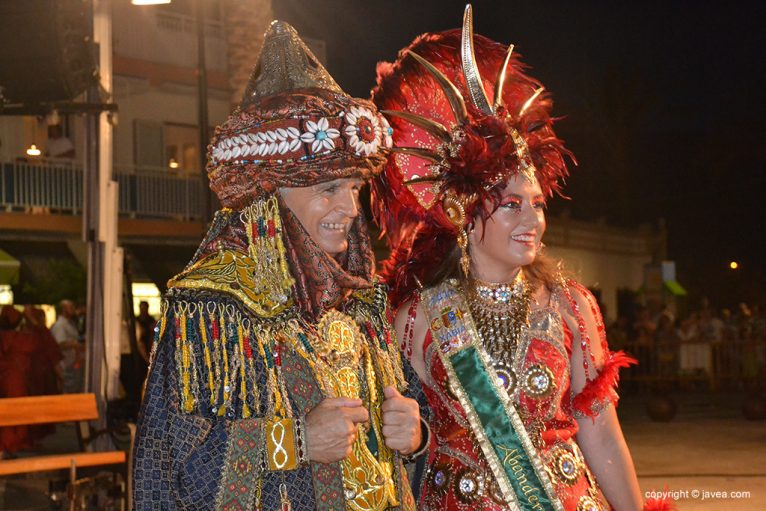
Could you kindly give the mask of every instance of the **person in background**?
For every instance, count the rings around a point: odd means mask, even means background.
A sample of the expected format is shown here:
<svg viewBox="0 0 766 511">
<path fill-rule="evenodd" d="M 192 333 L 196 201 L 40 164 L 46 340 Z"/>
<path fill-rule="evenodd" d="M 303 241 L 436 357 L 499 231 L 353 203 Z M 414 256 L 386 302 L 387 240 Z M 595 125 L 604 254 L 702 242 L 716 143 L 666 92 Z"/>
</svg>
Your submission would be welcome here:
<svg viewBox="0 0 766 511">
<path fill-rule="evenodd" d="M 26 333 L 29 337 L 29 341 L 34 347 L 31 353 L 31 363 L 29 367 L 29 374 L 28 395 L 33 396 L 52 395 L 61 393 L 62 383 L 62 372 L 61 363 L 63 355 L 58 344 L 45 323 L 45 312 L 41 309 L 28 305 L 24 309 L 24 319 L 21 331 Z M 55 426 L 50 423 L 30 427 L 30 436 L 36 441 L 55 432 Z"/>
<path fill-rule="evenodd" d="M 147 301 L 141 301 L 139 304 L 139 313 L 136 317 L 136 324 L 138 347 L 138 351 L 146 366 L 149 364 L 154 337 L 154 330 L 157 323 L 155 319 L 149 312 L 149 305 Z M 145 375 L 146 367 L 144 369 L 144 377 Z"/>
<path fill-rule="evenodd" d="M 665 383 L 671 381 L 678 373 L 678 360 L 679 344 L 680 340 L 673 321 L 672 317 L 666 313 L 662 313 L 659 317 L 656 330 L 654 331 L 655 340 L 657 368 L 656 376 L 662 377 Z"/>
<path fill-rule="evenodd" d="M 64 357 L 62 361 L 63 393 L 70 393 L 83 392 L 84 344 L 80 340 L 80 334 L 77 327 L 76 318 L 76 310 L 74 302 L 65 299 L 59 303 L 57 320 L 51 328 L 51 333 L 58 343 Z"/>
<path fill-rule="evenodd" d="M 35 339 L 29 333 L 20 331 L 19 327 L 23 318 L 22 313 L 11 305 L 4 305 L 0 311 L 0 398 L 11 398 L 24 397 L 30 395 L 32 362 L 35 350 Z M 33 437 L 31 427 L 27 425 L 0 427 L 0 458 L 8 457 L 19 451 L 29 449 L 33 444 Z"/>
<path fill-rule="evenodd" d="M 23 330 L 34 336 L 36 343 L 34 362 L 32 369 L 30 395 L 49 395 L 59 393 L 62 387 L 62 369 L 60 364 L 63 359 L 63 353 L 58 343 L 45 323 L 45 312 L 41 309 L 28 305 L 24 308 L 24 319 Z"/>
<path fill-rule="evenodd" d="M 51 158 L 69 158 L 71 159 L 75 157 L 75 149 L 74 145 L 70 139 L 64 135 L 63 127 L 59 124 L 53 124 L 48 127 L 48 138 L 45 155 Z"/>
</svg>

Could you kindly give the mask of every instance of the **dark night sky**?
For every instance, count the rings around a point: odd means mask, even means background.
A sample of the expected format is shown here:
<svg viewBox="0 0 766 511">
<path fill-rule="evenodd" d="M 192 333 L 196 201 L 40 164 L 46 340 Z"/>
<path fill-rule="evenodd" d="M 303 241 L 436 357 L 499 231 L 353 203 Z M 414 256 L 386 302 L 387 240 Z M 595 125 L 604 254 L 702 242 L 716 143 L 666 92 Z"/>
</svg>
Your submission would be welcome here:
<svg viewBox="0 0 766 511">
<path fill-rule="evenodd" d="M 763 190 L 766 185 L 766 157 L 763 150 L 766 128 L 766 94 L 764 8 L 759 2 L 644 2 L 548 1 L 527 2 L 507 1 L 474 1 L 474 31 L 505 43 L 512 42 L 555 99 L 554 114 L 567 116 L 556 128 L 580 161 L 565 189 L 573 201 L 555 200 L 551 206 L 552 216 L 566 207 L 575 218 L 592 219 L 605 218 L 608 224 L 633 227 L 664 218 L 669 230 L 669 257 L 678 261 L 679 279 L 696 297 L 705 293 L 721 305 L 730 305 L 741 299 L 764 301 L 766 291 Z M 464 1 L 426 1 L 274 0 L 274 16 L 292 23 L 301 34 L 326 40 L 328 70 L 348 93 L 366 98 L 373 84 L 376 61 L 394 59 L 397 51 L 423 32 L 460 27 Z M 736 273 L 727 269 L 728 260 L 740 260 L 743 268 Z"/>
</svg>

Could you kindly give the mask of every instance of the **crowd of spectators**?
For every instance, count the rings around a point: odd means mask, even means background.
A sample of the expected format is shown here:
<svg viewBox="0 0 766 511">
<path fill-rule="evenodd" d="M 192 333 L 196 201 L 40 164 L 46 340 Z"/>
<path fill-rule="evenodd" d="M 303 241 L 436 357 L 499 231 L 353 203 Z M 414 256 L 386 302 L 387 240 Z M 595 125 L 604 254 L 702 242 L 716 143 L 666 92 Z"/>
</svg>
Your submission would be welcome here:
<svg viewBox="0 0 766 511">
<path fill-rule="evenodd" d="M 639 360 L 639 366 L 626 373 L 626 379 L 635 378 L 651 381 L 678 382 L 697 380 L 705 381 L 714 386 L 729 384 L 739 387 L 755 387 L 762 384 L 766 376 L 766 316 L 759 306 L 740 303 L 736 310 L 724 309 L 717 311 L 704 299 L 700 307 L 681 317 L 676 317 L 666 309 L 654 314 L 647 307 L 638 308 L 632 319 L 622 315 L 608 327 L 610 347 L 627 351 Z"/>
</svg>

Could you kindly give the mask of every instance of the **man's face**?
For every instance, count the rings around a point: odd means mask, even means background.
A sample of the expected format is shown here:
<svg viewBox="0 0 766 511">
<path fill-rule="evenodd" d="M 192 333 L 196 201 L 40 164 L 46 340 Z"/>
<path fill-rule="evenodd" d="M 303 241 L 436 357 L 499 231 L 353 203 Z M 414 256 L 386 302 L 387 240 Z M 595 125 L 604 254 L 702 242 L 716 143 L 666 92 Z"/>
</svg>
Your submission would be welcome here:
<svg viewBox="0 0 766 511">
<path fill-rule="evenodd" d="M 62 301 L 61 304 L 61 314 L 65 317 L 70 318 L 74 318 L 76 314 L 76 311 L 74 303 L 67 301 Z"/>
<path fill-rule="evenodd" d="M 359 213 L 359 192 L 364 183 L 361 179 L 346 178 L 301 188 L 281 188 L 280 193 L 285 203 L 296 216 L 317 245 L 333 257 L 345 252 L 348 247 L 348 234 L 354 220 Z"/>
</svg>

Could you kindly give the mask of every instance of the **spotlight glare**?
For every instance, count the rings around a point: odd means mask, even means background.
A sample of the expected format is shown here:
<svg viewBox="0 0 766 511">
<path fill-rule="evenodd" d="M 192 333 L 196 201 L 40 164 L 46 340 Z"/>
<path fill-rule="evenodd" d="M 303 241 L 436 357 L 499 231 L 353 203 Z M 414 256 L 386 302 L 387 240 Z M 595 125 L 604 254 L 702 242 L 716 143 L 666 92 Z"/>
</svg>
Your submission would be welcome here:
<svg viewBox="0 0 766 511">
<path fill-rule="evenodd" d="M 730 269 L 735 270 L 739 268 L 739 264 L 735 261 L 731 261 L 729 265 Z"/>
<path fill-rule="evenodd" d="M 151 5 L 170 4 L 172 0 L 131 0 L 131 4 L 134 5 Z"/>
</svg>

